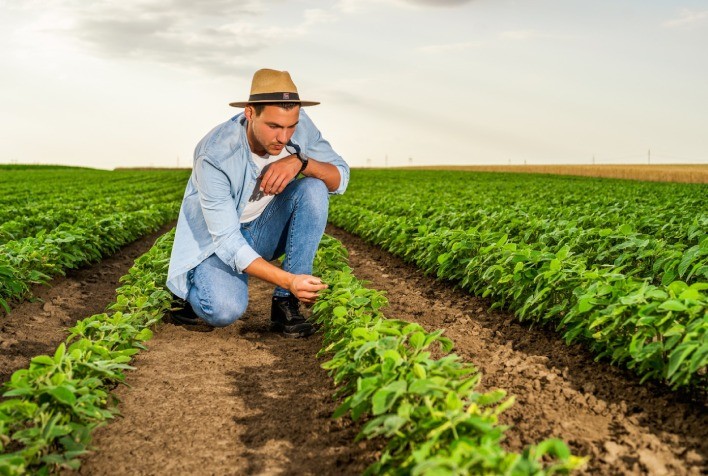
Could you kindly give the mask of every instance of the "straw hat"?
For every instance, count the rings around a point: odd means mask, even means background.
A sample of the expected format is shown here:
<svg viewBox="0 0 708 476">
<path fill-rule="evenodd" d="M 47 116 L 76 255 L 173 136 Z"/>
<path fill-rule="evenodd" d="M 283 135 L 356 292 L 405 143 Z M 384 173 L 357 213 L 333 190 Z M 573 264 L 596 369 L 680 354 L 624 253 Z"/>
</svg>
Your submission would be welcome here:
<svg viewBox="0 0 708 476">
<path fill-rule="evenodd" d="M 230 106 L 237 107 L 244 107 L 249 104 L 268 103 L 289 102 L 300 103 L 301 107 L 319 105 L 319 102 L 300 100 L 298 92 L 296 87 L 287 71 L 278 71 L 270 69 L 259 69 L 253 76 L 249 100 L 248 101 L 234 102 L 229 103 Z"/>
</svg>

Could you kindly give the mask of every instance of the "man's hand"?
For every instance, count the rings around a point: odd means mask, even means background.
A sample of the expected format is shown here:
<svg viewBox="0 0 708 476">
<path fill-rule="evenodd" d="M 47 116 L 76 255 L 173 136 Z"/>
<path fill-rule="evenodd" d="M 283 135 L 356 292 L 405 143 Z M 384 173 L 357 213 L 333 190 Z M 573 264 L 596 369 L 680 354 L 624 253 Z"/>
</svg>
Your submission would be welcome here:
<svg viewBox="0 0 708 476">
<path fill-rule="evenodd" d="M 295 275 L 291 282 L 290 281 L 289 291 L 302 302 L 307 304 L 311 304 L 315 302 L 319 291 L 328 288 L 327 284 L 323 283 L 319 278 L 309 275 Z"/>
<path fill-rule="evenodd" d="M 262 179 L 260 187 L 260 190 L 267 195 L 275 195 L 281 193 L 287 185 L 298 173 L 302 164 L 295 154 L 277 160 L 267 167 L 266 171 L 261 174 Z"/>
<path fill-rule="evenodd" d="M 248 274 L 288 290 L 301 301 L 308 304 L 314 303 L 317 297 L 318 292 L 329 287 L 317 277 L 303 274 L 295 275 L 285 271 L 259 257 L 243 270 Z"/>
</svg>

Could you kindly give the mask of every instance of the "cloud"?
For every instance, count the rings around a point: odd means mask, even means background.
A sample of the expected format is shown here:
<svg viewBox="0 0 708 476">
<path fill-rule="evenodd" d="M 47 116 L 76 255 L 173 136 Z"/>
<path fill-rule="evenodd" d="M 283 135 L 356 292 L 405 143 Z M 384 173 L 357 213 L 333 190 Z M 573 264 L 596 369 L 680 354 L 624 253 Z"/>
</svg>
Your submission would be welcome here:
<svg viewBox="0 0 708 476">
<path fill-rule="evenodd" d="M 190 0 L 137 0 L 118 2 L 107 0 L 88 2 L 77 0 L 48 0 L 49 9 L 31 0 L 20 8 L 35 10 L 42 16 L 60 16 L 71 20 L 51 28 L 38 19 L 35 25 L 39 30 L 69 37 L 94 54 L 103 57 L 138 60 L 188 69 L 205 71 L 211 74 L 228 75 L 252 69 L 246 65 L 252 56 L 265 48 L 306 35 L 313 25 L 337 20 L 336 16 L 323 9 L 311 9 L 298 13 L 302 17 L 286 22 L 273 22 L 271 8 L 281 8 L 281 3 L 262 0 L 204 0 L 197 2 Z"/>
<path fill-rule="evenodd" d="M 665 21 L 662 25 L 667 28 L 677 28 L 694 26 L 697 24 L 705 23 L 708 18 L 708 10 L 698 11 L 692 11 L 684 8 L 680 13 L 678 18 Z"/>
<path fill-rule="evenodd" d="M 424 53 L 435 54 L 439 53 L 454 52 L 486 46 L 492 42 L 488 40 L 482 40 L 478 41 L 473 41 L 434 45 L 423 46 L 417 49 Z M 499 33 L 498 38 L 502 40 L 519 41 L 525 41 L 542 38 L 543 39 L 570 39 L 571 36 L 546 33 L 540 32 L 536 30 L 512 30 Z"/>
<path fill-rule="evenodd" d="M 366 10 L 373 5 L 379 6 L 382 4 L 397 7 L 409 8 L 414 7 L 454 7 L 463 5 L 471 2 L 474 0 L 339 0 L 335 7 L 339 11 L 346 13 L 352 13 Z"/>
</svg>

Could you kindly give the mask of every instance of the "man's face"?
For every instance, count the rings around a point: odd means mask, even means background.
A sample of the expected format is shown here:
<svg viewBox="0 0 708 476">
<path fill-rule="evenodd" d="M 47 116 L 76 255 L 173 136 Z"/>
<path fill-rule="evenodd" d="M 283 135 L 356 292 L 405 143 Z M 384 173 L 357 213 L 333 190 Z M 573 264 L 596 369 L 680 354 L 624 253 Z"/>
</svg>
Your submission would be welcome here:
<svg viewBox="0 0 708 476">
<path fill-rule="evenodd" d="M 244 113 L 248 121 L 247 135 L 251 151 L 262 157 L 266 152 L 271 155 L 278 155 L 289 141 L 294 132 L 299 120 L 299 106 L 287 110 L 274 105 L 266 105 L 260 115 L 256 115 L 255 109 L 251 106 L 246 106 Z"/>
</svg>

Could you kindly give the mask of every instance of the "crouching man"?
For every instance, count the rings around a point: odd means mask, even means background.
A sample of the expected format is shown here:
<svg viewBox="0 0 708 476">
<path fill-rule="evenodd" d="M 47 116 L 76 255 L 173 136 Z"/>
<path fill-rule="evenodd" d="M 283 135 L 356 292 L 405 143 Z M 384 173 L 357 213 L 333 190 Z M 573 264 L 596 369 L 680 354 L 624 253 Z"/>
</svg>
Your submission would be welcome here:
<svg viewBox="0 0 708 476">
<path fill-rule="evenodd" d="M 323 137 L 302 108 L 320 103 L 300 99 L 296 88 L 288 72 L 262 69 L 254 73 L 249 100 L 229 104 L 244 111 L 210 131 L 195 148 L 193 169 L 182 203 L 169 267 L 167 285 L 176 296 L 185 300 L 184 309 L 173 314 L 175 321 L 186 324 L 206 323 L 217 328 L 229 325 L 241 317 L 248 304 L 248 276 L 254 276 L 275 285 L 271 310 L 272 329 L 288 337 L 307 337 L 316 330 L 301 312 L 299 303 L 313 303 L 319 291 L 327 287 L 319 278 L 311 275 L 314 256 L 327 221 L 329 193 L 344 193 L 349 179 L 349 167 Z M 284 254 L 282 269 L 268 262 Z"/>
</svg>

